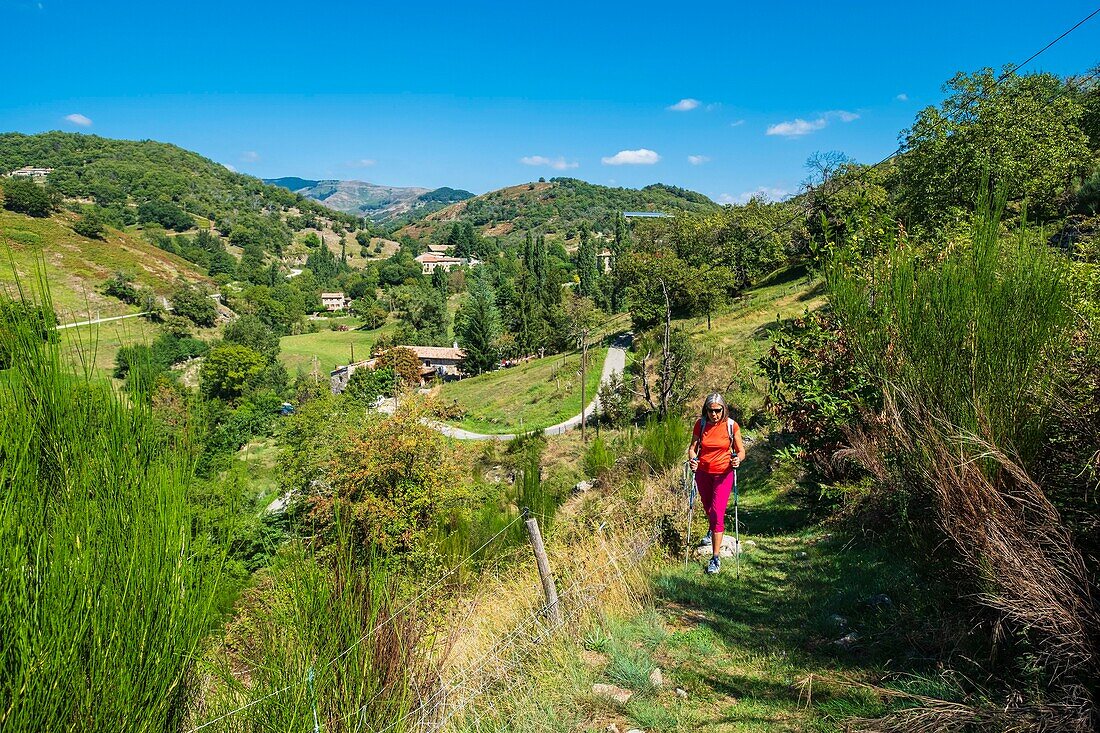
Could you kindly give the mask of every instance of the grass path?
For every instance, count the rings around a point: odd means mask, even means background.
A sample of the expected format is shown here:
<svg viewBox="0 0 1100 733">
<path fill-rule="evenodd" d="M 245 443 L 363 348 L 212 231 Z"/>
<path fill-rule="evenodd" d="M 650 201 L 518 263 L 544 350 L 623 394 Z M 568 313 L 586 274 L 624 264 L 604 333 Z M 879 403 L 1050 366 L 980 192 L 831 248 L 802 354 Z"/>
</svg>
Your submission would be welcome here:
<svg viewBox="0 0 1100 733">
<path fill-rule="evenodd" d="M 838 525 L 826 524 L 817 486 L 803 484 L 793 465 L 777 460 L 769 435 L 745 432 L 753 441 L 740 474 L 741 537 L 749 548 L 742 556 L 739 575 L 731 558 L 724 561 L 721 574 L 706 576 L 702 558 L 664 558 L 652 574 L 652 597 L 641 612 L 608 608 L 595 626 L 580 630 L 531 675 L 538 679 L 538 695 L 513 705 L 539 724 L 518 721 L 501 730 L 605 731 L 613 723 L 621 732 L 636 728 L 649 732 L 845 731 L 852 719 L 887 713 L 887 702 L 867 683 L 949 699 L 947 683 L 937 675 L 931 656 L 922 652 L 939 589 L 909 559 L 909 550 L 872 543 Z M 749 293 L 727 313 L 715 318 L 709 331 L 703 318 L 683 322 L 706 359 L 712 357 L 702 380 L 721 378 L 713 372 L 752 374 L 756 359 L 770 347 L 773 324 L 794 318 L 824 302 L 819 287 L 796 273 L 785 273 Z M 748 412 L 761 409 L 761 384 L 747 379 L 736 395 Z M 634 693 L 625 705 L 592 694 L 593 683 L 618 685 Z M 707 521 L 697 506 L 692 537 L 703 537 Z M 649 675 L 660 667 L 664 683 L 655 687 Z M 683 536 L 687 517 L 679 515 L 673 528 Z M 733 532 L 732 501 L 726 520 L 727 531 Z"/>
</svg>

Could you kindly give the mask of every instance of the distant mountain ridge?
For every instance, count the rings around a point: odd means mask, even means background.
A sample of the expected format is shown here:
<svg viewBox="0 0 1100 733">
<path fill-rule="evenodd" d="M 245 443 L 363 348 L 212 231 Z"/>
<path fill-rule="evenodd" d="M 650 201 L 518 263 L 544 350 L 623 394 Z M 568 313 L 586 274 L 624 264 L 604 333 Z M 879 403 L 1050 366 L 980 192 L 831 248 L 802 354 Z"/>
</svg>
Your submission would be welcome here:
<svg viewBox="0 0 1100 733">
<path fill-rule="evenodd" d="M 434 189 L 419 187 L 405 187 L 389 186 L 354 180 L 314 180 L 295 177 L 285 177 L 272 179 L 265 179 L 265 183 L 281 186 L 307 198 L 317 201 L 332 209 L 382 222 L 409 215 L 423 215 L 453 203 L 471 198 L 475 195 L 468 191 L 446 187 Z"/>
</svg>

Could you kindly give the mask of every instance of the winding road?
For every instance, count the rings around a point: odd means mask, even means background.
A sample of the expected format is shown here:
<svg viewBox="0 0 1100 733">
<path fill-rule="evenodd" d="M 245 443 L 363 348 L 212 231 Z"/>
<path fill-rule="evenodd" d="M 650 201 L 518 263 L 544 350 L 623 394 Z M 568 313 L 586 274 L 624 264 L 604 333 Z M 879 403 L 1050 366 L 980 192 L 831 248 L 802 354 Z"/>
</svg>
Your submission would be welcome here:
<svg viewBox="0 0 1100 733">
<path fill-rule="evenodd" d="M 625 368 L 625 355 L 632 336 L 628 333 L 616 336 L 608 349 L 603 366 L 600 384 L 604 384 L 614 373 L 622 374 Z M 430 425 L 445 435 L 462 440 L 488 440 L 507 441 L 515 438 L 516 434 L 482 434 L 469 431 L 442 423 L 434 422 Z M 580 413 L 566 420 L 538 431 L 545 435 L 559 435 L 579 426 L 583 417 Z M 583 411 L 586 420 L 599 406 L 598 394 Z"/>
</svg>

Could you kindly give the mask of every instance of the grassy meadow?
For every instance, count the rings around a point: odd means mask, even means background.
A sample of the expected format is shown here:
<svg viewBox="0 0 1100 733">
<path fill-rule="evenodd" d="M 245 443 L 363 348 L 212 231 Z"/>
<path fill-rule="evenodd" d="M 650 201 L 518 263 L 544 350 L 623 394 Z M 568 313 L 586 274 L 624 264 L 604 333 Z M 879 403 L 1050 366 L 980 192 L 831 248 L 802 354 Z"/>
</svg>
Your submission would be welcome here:
<svg viewBox="0 0 1100 733">
<path fill-rule="evenodd" d="M 518 366 L 444 384 L 438 393 L 445 403 L 454 402 L 466 415 L 452 424 L 467 430 L 484 433 L 515 433 L 547 427 L 581 413 L 580 385 L 578 378 L 580 363 L 579 352 L 533 360 Z M 586 377 L 586 399 L 591 400 L 595 396 L 607 350 L 601 347 L 589 349 Z"/>
<path fill-rule="evenodd" d="M 102 240 L 85 238 L 71 231 L 77 216 L 66 211 L 47 218 L 34 218 L 0 209 L 0 289 L 14 292 L 16 274 L 25 287 L 33 286 L 34 274 L 40 267 L 50 285 L 50 296 L 61 324 L 137 312 L 136 308 L 99 292 L 101 285 L 114 273 L 120 271 L 133 275 L 135 284 L 150 288 L 159 295 L 168 295 L 179 276 L 193 282 L 209 280 L 192 263 L 149 244 L 139 237 L 108 228 Z"/>
<path fill-rule="evenodd" d="M 371 347 L 382 334 L 393 328 L 389 325 L 370 331 L 351 330 L 347 331 L 329 331 L 327 321 L 316 321 L 322 329 L 314 333 L 286 336 L 280 339 L 280 353 L 279 358 L 292 376 L 298 371 L 308 372 L 313 369 L 315 356 L 319 371 L 327 373 L 339 365 L 349 364 L 352 360 L 352 351 L 354 347 L 354 360 L 369 359 Z"/>
</svg>

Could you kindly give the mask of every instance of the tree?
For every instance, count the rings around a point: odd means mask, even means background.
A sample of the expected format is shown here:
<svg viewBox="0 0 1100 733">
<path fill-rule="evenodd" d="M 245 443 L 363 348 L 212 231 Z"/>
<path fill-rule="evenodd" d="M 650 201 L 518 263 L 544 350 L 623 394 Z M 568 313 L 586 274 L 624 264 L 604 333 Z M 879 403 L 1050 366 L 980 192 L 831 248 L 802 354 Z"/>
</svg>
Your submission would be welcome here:
<svg viewBox="0 0 1100 733">
<path fill-rule="evenodd" d="M 243 315 L 225 326 L 223 337 L 227 343 L 232 343 L 247 347 L 260 354 L 271 363 L 276 360 L 280 351 L 280 345 L 279 338 L 257 315 Z"/>
<path fill-rule="evenodd" d="M 345 395 L 349 398 L 365 404 L 372 404 L 381 396 L 393 397 L 395 391 L 397 380 L 394 370 L 388 367 L 373 369 L 363 367 L 355 369 L 352 374 L 344 391 Z"/>
<path fill-rule="evenodd" d="M 198 326 L 203 327 L 209 327 L 214 325 L 217 314 L 217 309 L 214 301 L 202 287 L 183 282 L 176 289 L 169 298 L 175 314 L 186 317 Z"/>
<path fill-rule="evenodd" d="M 420 384 L 421 363 L 415 352 L 407 348 L 397 347 L 390 347 L 376 357 L 376 368 L 390 368 L 400 379 L 405 386 L 414 386 Z"/>
<path fill-rule="evenodd" d="M 576 255 L 576 265 L 579 277 L 579 294 L 590 299 L 595 296 L 597 289 L 597 283 L 599 276 L 596 248 L 591 236 L 587 222 L 582 222 L 580 230 L 580 243 Z"/>
<path fill-rule="evenodd" d="M 203 362 L 200 372 L 202 394 L 208 398 L 217 398 L 232 402 L 240 398 L 264 374 L 266 363 L 262 355 L 247 347 L 231 343 L 223 343 L 210 351 Z"/>
<path fill-rule="evenodd" d="M 4 207 L 11 211 L 35 217 L 44 217 L 49 216 L 52 206 L 51 199 L 45 188 L 28 177 L 18 176 L 4 179 L 2 186 L 4 197 Z"/>
<path fill-rule="evenodd" d="M 931 226 L 960 209 L 971 211 L 985 179 L 989 179 L 986 187 L 1019 207 L 1026 199 L 1028 211 L 1043 220 L 1057 214 L 1066 193 L 1074 181 L 1086 173 L 1090 160 L 1088 137 L 1079 125 L 1083 112 L 1080 100 L 1066 93 L 1063 81 L 1050 74 L 1007 75 L 1000 79 L 988 67 L 972 74 L 958 73 L 944 87 L 947 96 L 939 108 L 929 106 L 920 112 L 912 127 L 904 133 L 906 153 L 898 159 L 898 187 L 902 212 L 909 223 Z"/>
<path fill-rule="evenodd" d="M 105 229 L 102 221 L 97 213 L 89 210 L 83 215 L 81 219 L 74 223 L 73 228 L 74 232 L 87 238 L 94 239 L 102 239 Z"/>
<path fill-rule="evenodd" d="M 466 298 L 456 314 L 455 331 L 459 343 L 465 351 L 463 366 L 465 371 L 475 374 L 480 374 L 495 367 L 499 358 L 497 343 L 500 333 L 500 315 L 495 306 L 493 293 L 480 276 L 474 280 Z"/>
</svg>

